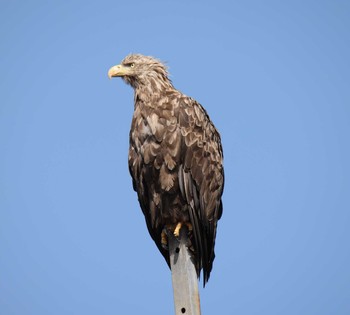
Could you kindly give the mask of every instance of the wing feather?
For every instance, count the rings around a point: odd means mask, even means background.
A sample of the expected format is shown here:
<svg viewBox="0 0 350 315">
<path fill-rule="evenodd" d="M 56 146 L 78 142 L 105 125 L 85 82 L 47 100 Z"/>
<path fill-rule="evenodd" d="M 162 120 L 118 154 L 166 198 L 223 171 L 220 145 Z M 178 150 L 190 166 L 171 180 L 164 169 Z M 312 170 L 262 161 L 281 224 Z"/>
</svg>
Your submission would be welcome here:
<svg viewBox="0 0 350 315">
<path fill-rule="evenodd" d="M 214 250 L 217 222 L 221 216 L 222 210 L 222 205 L 221 198 L 223 190 L 223 157 L 220 136 L 203 107 L 191 98 L 185 98 L 181 104 L 183 108 L 180 112 L 179 118 L 181 133 L 184 137 L 182 149 L 182 164 L 179 169 L 179 174 L 178 176 L 180 189 L 189 206 L 190 219 L 193 227 L 193 233 L 197 273 L 203 268 L 204 285 L 208 281 L 215 255 Z"/>
</svg>

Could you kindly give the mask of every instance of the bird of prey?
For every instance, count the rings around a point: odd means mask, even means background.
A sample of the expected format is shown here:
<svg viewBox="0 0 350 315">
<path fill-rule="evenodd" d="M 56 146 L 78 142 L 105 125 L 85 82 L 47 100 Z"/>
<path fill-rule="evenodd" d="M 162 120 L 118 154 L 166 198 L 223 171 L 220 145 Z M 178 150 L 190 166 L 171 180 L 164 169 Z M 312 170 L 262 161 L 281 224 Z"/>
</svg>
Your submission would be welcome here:
<svg viewBox="0 0 350 315">
<path fill-rule="evenodd" d="M 222 196 L 224 184 L 223 155 L 220 135 L 205 110 L 197 101 L 175 89 L 168 75 L 167 67 L 156 58 L 139 54 L 130 54 L 118 65 L 111 67 L 108 73 L 109 77 L 120 77 L 134 89 L 134 111 L 131 124 L 128 163 L 134 189 L 137 193 L 140 206 L 144 215 L 149 233 L 170 267 L 167 236 L 170 230 L 177 238 L 182 227 L 186 225 L 190 242 L 189 248 L 197 273 L 198 278 L 203 269 L 203 285 L 208 281 L 215 255 L 214 251 L 217 223 L 222 214 Z"/>
</svg>

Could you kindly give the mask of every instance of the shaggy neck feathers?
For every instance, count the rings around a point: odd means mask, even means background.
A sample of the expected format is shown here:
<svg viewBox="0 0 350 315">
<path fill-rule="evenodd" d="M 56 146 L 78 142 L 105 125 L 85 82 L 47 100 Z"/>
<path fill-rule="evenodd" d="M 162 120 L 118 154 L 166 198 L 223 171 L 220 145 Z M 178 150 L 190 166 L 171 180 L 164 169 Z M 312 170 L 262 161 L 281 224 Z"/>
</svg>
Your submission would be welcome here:
<svg viewBox="0 0 350 315">
<path fill-rule="evenodd" d="M 136 76 L 130 77 L 124 77 L 125 81 L 132 86 L 137 93 L 158 94 L 166 90 L 174 88 L 171 82 L 168 78 L 165 73 L 160 72 L 156 71 L 147 71 Z"/>
<path fill-rule="evenodd" d="M 129 84 L 134 88 L 135 94 L 140 100 L 147 101 L 156 98 L 160 97 L 165 92 L 163 91 L 173 90 L 174 88 L 171 81 L 167 78 L 166 73 L 155 71 L 149 71 L 134 77 L 125 77 L 125 81 Z"/>
</svg>

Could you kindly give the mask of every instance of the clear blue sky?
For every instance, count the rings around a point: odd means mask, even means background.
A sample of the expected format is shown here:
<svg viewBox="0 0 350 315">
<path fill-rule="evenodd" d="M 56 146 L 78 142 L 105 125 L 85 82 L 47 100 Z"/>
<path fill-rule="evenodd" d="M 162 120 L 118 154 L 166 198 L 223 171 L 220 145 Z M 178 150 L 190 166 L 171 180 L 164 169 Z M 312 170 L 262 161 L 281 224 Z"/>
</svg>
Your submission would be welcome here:
<svg viewBox="0 0 350 315">
<path fill-rule="evenodd" d="M 174 86 L 203 103 L 221 133 L 224 147 L 226 176 L 223 217 L 219 224 L 214 268 L 208 286 L 201 292 L 202 314 L 350 315 L 350 140 L 350 3 L 344 1 L 177 1 L 136 1 L 2 1 L 0 12 L 1 53 L 0 66 L 0 315 L 174 314 L 170 271 L 148 235 L 127 168 L 128 135 L 133 107 L 133 92 L 120 79 L 108 80 L 106 71 L 131 52 L 152 55 L 168 62 Z"/>
</svg>

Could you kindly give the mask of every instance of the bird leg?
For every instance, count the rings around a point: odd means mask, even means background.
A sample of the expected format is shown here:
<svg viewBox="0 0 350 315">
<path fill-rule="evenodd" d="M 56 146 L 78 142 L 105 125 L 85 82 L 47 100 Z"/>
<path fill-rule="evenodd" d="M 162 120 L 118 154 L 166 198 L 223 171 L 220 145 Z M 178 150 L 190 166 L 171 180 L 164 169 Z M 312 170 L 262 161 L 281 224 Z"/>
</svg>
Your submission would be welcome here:
<svg viewBox="0 0 350 315">
<path fill-rule="evenodd" d="M 193 229 L 192 224 L 188 222 L 178 222 L 176 225 L 166 224 L 161 233 L 161 244 L 164 249 L 168 250 L 168 233 L 173 233 L 173 234 L 177 239 L 180 235 L 180 231 L 183 225 L 186 225 L 188 229 L 188 232 L 191 232 Z"/>
<path fill-rule="evenodd" d="M 188 222 L 184 223 L 185 222 L 178 222 L 176 226 L 173 233 L 175 237 L 179 237 L 180 233 L 180 230 L 183 224 L 185 224 L 188 228 L 189 231 L 192 231 L 193 227 L 192 229 L 192 224 Z"/>
<path fill-rule="evenodd" d="M 182 222 L 178 222 L 176 226 L 173 233 L 175 237 L 179 237 L 180 231 L 181 228 L 183 223 Z"/>
</svg>

